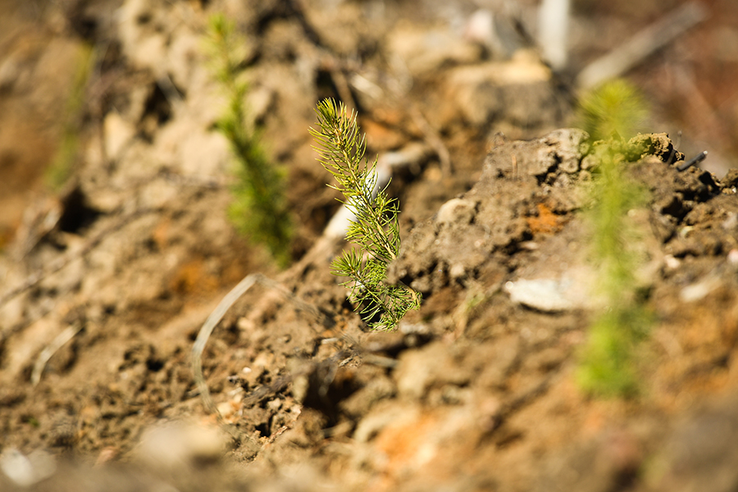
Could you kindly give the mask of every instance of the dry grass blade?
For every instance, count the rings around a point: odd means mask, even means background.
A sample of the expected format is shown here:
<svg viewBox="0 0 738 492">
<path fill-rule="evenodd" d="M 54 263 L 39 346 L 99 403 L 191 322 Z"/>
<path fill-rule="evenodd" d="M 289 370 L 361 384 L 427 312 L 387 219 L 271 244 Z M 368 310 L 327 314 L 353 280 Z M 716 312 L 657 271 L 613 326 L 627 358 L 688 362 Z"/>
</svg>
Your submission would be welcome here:
<svg viewBox="0 0 738 492">
<path fill-rule="evenodd" d="M 206 344 L 214 329 L 235 302 L 256 284 L 258 284 L 278 290 L 300 310 L 306 311 L 318 318 L 322 317 L 316 307 L 307 303 L 298 298 L 282 285 L 266 277 L 262 274 L 250 274 L 240 281 L 223 299 L 208 317 L 199 332 L 191 352 L 191 362 L 196 385 L 206 410 L 216 415 L 219 422 L 233 437 L 240 439 L 242 436 L 226 423 L 213 401 L 202 371 L 202 354 Z"/>
<path fill-rule="evenodd" d="M 39 383 L 46 365 L 52 356 L 62 347 L 68 342 L 81 330 L 82 326 L 80 325 L 73 325 L 68 327 L 55 337 L 53 341 L 46 347 L 42 351 L 39 355 L 34 366 L 31 377 L 31 383 L 34 387 Z"/>
<path fill-rule="evenodd" d="M 74 260 L 87 254 L 107 237 L 112 233 L 120 229 L 133 220 L 149 213 L 154 213 L 162 210 L 158 208 L 149 208 L 138 210 L 122 216 L 114 223 L 91 238 L 79 249 L 57 258 L 48 265 L 46 269 L 35 272 L 27 277 L 25 281 L 16 287 L 0 295 L 0 307 L 18 295 L 34 287 L 47 277 L 61 270 Z"/>
<path fill-rule="evenodd" d="M 596 86 L 603 81 L 620 76 L 639 63 L 644 59 L 673 40 L 682 33 L 706 19 L 708 14 L 707 10 L 700 2 L 689 2 L 651 26 L 638 33 L 619 47 L 588 65 L 577 76 L 576 85 L 581 89 L 588 89 Z"/>
</svg>

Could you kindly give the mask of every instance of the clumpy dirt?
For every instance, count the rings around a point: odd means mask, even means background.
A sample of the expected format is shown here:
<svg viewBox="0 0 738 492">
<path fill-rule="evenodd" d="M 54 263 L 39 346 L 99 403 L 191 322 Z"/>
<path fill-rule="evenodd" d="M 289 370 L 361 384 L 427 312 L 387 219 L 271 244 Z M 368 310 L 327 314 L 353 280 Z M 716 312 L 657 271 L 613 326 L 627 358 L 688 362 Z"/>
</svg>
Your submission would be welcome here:
<svg viewBox="0 0 738 492">
<path fill-rule="evenodd" d="M 36 201 L 3 190 L 3 209 L 4 247 L 0 265 L 0 490 L 187 490 L 720 491 L 736 488 L 737 374 L 733 363 L 738 338 L 738 173 L 718 177 L 698 167 L 679 170 L 685 156 L 665 133 L 645 134 L 621 143 L 629 176 L 650 192 L 646 205 L 627 214 L 640 233 L 637 248 L 644 258 L 636 276 L 655 325 L 637 355 L 642 392 L 631 399 L 594 399 L 576 385 L 577 359 L 593 317 L 606 308 L 597 296 L 598 273 L 590 259 L 591 230 L 585 213 L 597 173 L 597 152 L 583 131 L 569 128 L 573 95 L 518 35 L 509 34 L 507 55 L 464 35 L 463 22 L 477 7 L 443 2 L 148 2 L 128 0 L 23 7 L 7 1 L 9 16 L 47 29 L 24 37 L 16 30 L 0 39 L 8 54 L 0 60 L 1 108 L 20 107 L 27 98 L 52 119 L 65 108 L 63 84 L 40 95 L 27 87 L 47 87 L 51 61 L 91 45 L 95 54 L 80 124 L 79 158 L 65 187 Z M 392 332 L 368 332 L 328 267 L 346 244 L 328 225 L 339 206 L 325 171 L 316 163 L 308 132 L 315 102 L 330 95 L 358 109 L 370 151 L 393 176 L 389 191 L 400 199 L 403 246 L 388 281 L 407 283 L 424 295 L 423 305 Z M 262 125 L 266 152 L 285 169 L 296 226 L 291 267 L 279 272 L 263 250 L 236 234 L 227 218 L 232 164 L 227 143 L 213 128 L 224 101 L 208 70 L 201 46 L 208 14 L 225 11 L 247 36 L 250 117 Z M 30 138 L 0 137 L 5 184 L 23 182 L 36 191 L 60 128 L 6 111 L 1 124 Z M 244 277 L 264 274 L 227 312 L 206 343 L 201 362 L 215 412 L 202 400 L 191 367 L 191 350 L 202 325 L 230 289 Z M 46 49 L 38 36 L 55 40 Z"/>
</svg>

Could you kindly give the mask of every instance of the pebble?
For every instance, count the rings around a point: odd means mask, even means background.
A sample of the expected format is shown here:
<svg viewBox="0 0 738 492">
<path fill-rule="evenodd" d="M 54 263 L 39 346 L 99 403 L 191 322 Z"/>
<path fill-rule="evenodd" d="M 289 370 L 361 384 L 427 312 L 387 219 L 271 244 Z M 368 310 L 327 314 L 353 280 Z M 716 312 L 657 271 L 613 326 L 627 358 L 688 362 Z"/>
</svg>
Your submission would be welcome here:
<svg viewBox="0 0 738 492">
<path fill-rule="evenodd" d="M 568 297 L 568 293 L 571 287 L 571 281 L 565 281 L 549 279 L 526 280 L 522 279 L 515 282 L 510 281 L 505 284 L 505 289 L 510 295 L 511 300 L 515 303 L 544 312 L 552 313 L 570 310 L 576 307 L 575 303 Z"/>
<path fill-rule="evenodd" d="M 159 469 L 173 470 L 199 463 L 216 461 L 224 455 L 226 440 L 222 432 L 217 428 L 179 422 L 171 422 L 153 427 L 146 430 L 136 451 L 136 456 L 141 463 L 145 463 Z"/>
<path fill-rule="evenodd" d="M 53 456 L 46 452 L 41 450 L 37 450 L 26 456 L 19 450 L 11 447 L 4 450 L 0 457 L 0 469 L 12 482 L 21 487 L 28 487 L 45 479 L 53 475 L 56 471 L 56 462 Z"/>
</svg>

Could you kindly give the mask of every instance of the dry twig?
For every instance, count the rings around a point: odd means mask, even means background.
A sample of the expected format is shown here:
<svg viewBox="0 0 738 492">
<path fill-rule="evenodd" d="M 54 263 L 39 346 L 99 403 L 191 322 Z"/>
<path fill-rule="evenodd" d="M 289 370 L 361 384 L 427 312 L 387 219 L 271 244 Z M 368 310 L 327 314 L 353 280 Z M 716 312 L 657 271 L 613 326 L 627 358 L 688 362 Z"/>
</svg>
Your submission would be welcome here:
<svg viewBox="0 0 738 492">
<path fill-rule="evenodd" d="M 591 63 L 581 71 L 577 77 L 576 84 L 580 89 L 589 89 L 606 80 L 620 76 L 643 61 L 647 57 L 670 42 L 684 32 L 707 18 L 707 9 L 696 0 L 685 4 L 659 21 L 641 31 L 617 48 Z"/>
<path fill-rule="evenodd" d="M 221 424 L 230 431 L 213 401 L 202 371 L 202 353 L 206 344 L 214 329 L 230 308 L 236 301 L 255 285 L 258 284 L 278 290 L 299 309 L 309 312 L 317 318 L 321 316 L 318 310 L 312 305 L 305 302 L 290 292 L 282 285 L 266 277 L 262 274 L 249 274 L 226 295 L 206 320 L 199 332 L 191 352 L 191 361 L 196 385 L 205 408 L 216 416 Z"/>
<path fill-rule="evenodd" d="M 82 247 L 52 261 L 47 268 L 35 272 L 28 276 L 24 282 L 12 289 L 0 295 L 0 307 L 20 294 L 34 287 L 46 278 L 62 269 L 74 260 L 85 255 L 112 233 L 121 228 L 131 221 L 149 213 L 161 211 L 161 208 L 147 208 L 132 212 L 119 218 L 115 223 L 101 231 L 86 242 Z"/>
<path fill-rule="evenodd" d="M 42 350 L 35 362 L 31 377 L 31 383 L 34 387 L 39 383 L 46 365 L 52 356 L 62 347 L 68 342 L 81 330 L 82 326 L 81 324 L 69 326 L 55 337 L 53 341 Z"/>
</svg>

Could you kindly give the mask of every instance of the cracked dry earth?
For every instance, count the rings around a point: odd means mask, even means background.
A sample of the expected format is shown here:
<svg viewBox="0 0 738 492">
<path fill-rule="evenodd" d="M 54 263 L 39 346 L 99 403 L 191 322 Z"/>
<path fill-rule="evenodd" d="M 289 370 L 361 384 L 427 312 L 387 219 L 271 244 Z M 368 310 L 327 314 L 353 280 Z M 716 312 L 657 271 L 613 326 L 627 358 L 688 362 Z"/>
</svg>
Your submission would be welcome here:
<svg viewBox="0 0 738 492">
<path fill-rule="evenodd" d="M 325 19 L 310 2 L 214 3 L 231 11 L 260 42 L 253 48 L 251 105 L 261 111 L 270 152 L 289 170 L 289 199 L 299 222 L 292 267 L 278 273 L 262 252 L 235 235 L 227 219 L 228 147 L 212 129 L 219 100 L 196 49 L 205 14 L 194 2 L 129 2 L 105 66 L 102 132 L 91 132 L 85 161 L 66 190 L 28 215 L 2 263 L 5 285 L 18 286 L 36 272 L 44 272 L 38 282 L 4 300 L 0 325 L 0 490 L 71 491 L 245 490 L 504 491 L 726 491 L 738 485 L 738 407 L 735 357 L 738 332 L 738 174 L 733 170 L 721 179 L 697 168 L 677 171 L 681 155 L 665 134 L 641 135 L 629 143 L 628 173 L 651 191 L 648 204 L 628 215 L 641 231 L 639 247 L 647 260 L 637 275 L 657 321 L 638 358 L 643 394 L 632 400 L 596 400 L 583 395 L 574 382 L 577 355 L 600 303 L 593 295 L 598 277 L 587 257 L 591 237 L 582 213 L 596 168 L 583 131 L 561 128 L 568 105 L 544 65 L 525 52 L 503 61 L 486 59 L 483 50 L 421 23 L 373 30 L 354 3 L 346 3 Z M 352 70 L 386 90 L 401 76 L 386 60 L 399 55 L 416 84 L 411 97 L 376 100 L 349 82 L 349 91 L 361 108 L 370 147 L 384 165 L 396 164 L 390 191 L 401 199 L 404 243 L 388 280 L 406 282 L 425 295 L 421 311 L 409 314 L 395 333 L 370 333 L 352 311 L 328 266 L 345 244 L 324 231 L 337 206 L 309 145 L 310 108 L 321 95 L 339 95 Z M 229 310 L 208 341 L 202 357 L 205 380 L 222 421 L 204 407 L 191 371 L 190 352 L 200 327 L 226 293 L 245 276 L 258 271 L 277 282 L 256 284 Z M 105 26 L 104 1 L 74 14 Z M 40 476 L 26 488 L 8 478 L 24 466 Z M 347 53 L 364 53 L 365 63 L 350 70 L 334 63 Z M 166 97 L 162 73 L 174 84 L 181 98 Z M 445 39 L 441 52 L 425 37 Z M 398 2 L 402 15 L 416 6 Z M 67 342 L 50 348 L 66 332 Z M 452 165 L 444 166 L 444 147 Z"/>
</svg>

